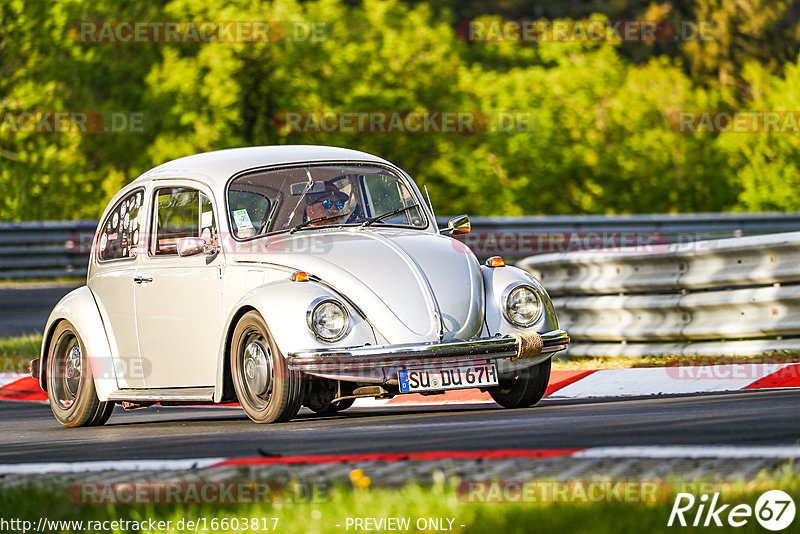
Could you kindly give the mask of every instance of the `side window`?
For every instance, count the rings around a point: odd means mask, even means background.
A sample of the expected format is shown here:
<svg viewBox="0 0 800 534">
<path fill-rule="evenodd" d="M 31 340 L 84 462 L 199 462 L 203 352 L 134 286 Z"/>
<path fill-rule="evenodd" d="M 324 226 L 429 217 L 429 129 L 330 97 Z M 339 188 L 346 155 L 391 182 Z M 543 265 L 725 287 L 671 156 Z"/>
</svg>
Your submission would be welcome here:
<svg viewBox="0 0 800 534">
<path fill-rule="evenodd" d="M 169 255 L 177 255 L 177 243 L 180 238 L 187 237 L 203 237 L 208 247 L 217 247 L 217 232 L 215 219 L 211 201 L 203 194 L 196 190 L 185 188 L 167 188 L 156 191 L 154 210 L 154 238 L 151 244 L 151 253 L 158 256 Z"/>
<path fill-rule="evenodd" d="M 262 221 L 266 222 L 269 218 L 270 208 L 270 203 L 269 199 L 259 193 L 247 191 L 232 191 L 229 192 L 229 201 L 231 213 L 231 224 L 238 237 L 250 237 L 263 230 L 260 227 Z M 277 198 L 276 203 L 280 200 Z M 255 225 L 259 225 L 258 229 Z"/>
<path fill-rule="evenodd" d="M 133 192 L 118 203 L 113 209 L 105 221 L 101 230 L 98 255 L 101 261 L 105 261 L 136 257 L 140 234 L 139 216 L 144 194 L 142 190 Z"/>
<path fill-rule="evenodd" d="M 393 211 L 404 206 L 412 206 L 414 202 L 413 198 L 405 186 L 395 178 L 383 175 L 365 175 L 364 181 L 371 203 L 371 207 L 373 216 Z M 392 224 L 421 226 L 422 222 L 417 208 L 386 218 L 385 222 Z"/>
<path fill-rule="evenodd" d="M 218 235 L 213 207 L 209 198 L 200 192 L 200 236 L 204 238 L 207 249 L 216 249 L 218 246 Z"/>
</svg>

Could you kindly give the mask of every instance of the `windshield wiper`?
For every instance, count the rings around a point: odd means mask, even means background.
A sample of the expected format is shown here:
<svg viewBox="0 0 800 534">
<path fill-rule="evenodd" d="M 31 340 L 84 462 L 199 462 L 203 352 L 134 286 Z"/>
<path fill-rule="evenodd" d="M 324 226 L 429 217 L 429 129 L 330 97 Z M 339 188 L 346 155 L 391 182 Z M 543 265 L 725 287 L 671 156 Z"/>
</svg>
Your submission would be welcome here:
<svg viewBox="0 0 800 534">
<path fill-rule="evenodd" d="M 295 226 L 289 230 L 289 234 L 292 234 L 297 231 L 315 223 L 322 222 L 343 217 L 342 213 L 336 215 L 326 216 L 313 219 L 307 221 Z"/>
<path fill-rule="evenodd" d="M 365 227 L 382 220 L 388 217 L 402 213 L 409 210 L 413 208 L 417 208 L 416 204 L 404 207 L 403 207 L 375 217 L 368 219 L 361 224 L 360 227 Z"/>
</svg>

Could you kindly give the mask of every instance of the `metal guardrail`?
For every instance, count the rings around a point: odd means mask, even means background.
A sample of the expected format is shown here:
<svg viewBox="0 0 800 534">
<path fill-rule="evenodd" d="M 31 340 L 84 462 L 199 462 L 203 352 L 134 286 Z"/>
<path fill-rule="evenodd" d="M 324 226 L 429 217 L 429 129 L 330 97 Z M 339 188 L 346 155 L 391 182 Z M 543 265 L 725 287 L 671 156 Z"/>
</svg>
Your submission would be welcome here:
<svg viewBox="0 0 800 534">
<path fill-rule="evenodd" d="M 508 261 L 539 254 L 620 249 L 629 245 L 659 247 L 673 243 L 686 244 L 697 241 L 796 231 L 800 231 L 800 213 L 701 213 L 695 214 L 552 216 L 500 217 L 472 217 L 472 232 L 461 239 L 472 248 L 481 259 L 499 254 Z M 447 217 L 438 217 L 439 227 L 446 226 Z"/>
<path fill-rule="evenodd" d="M 661 354 L 708 355 L 761 354 L 786 350 L 800 350 L 800 232 L 787 233 L 676 244 L 644 250 L 634 247 L 614 252 L 568 253 L 535 256 L 524 259 L 517 264 L 539 278 L 551 294 L 562 327 L 568 331 L 573 342 L 570 355 L 646 355 Z"/>
<path fill-rule="evenodd" d="M 670 214 L 648 215 L 487 217 L 472 217 L 472 232 L 460 238 L 472 248 L 481 260 L 494 255 L 501 255 L 509 261 L 539 254 L 617 248 L 636 243 L 656 247 L 672 243 L 684 244 L 709 239 L 794 231 L 800 231 L 800 213 L 713 214 Z M 42 222 L 0 223 L 0 279 L 39 279 L 85 276 L 88 263 L 88 250 L 98 221 Z M 437 217 L 438 226 L 445 227 L 448 217 Z"/>
<path fill-rule="evenodd" d="M 40 222 L 0 223 L 0 279 L 50 279 L 62 277 L 85 277 L 88 265 L 88 249 L 98 221 L 73 221 L 67 222 L 47 221 Z"/>
</svg>

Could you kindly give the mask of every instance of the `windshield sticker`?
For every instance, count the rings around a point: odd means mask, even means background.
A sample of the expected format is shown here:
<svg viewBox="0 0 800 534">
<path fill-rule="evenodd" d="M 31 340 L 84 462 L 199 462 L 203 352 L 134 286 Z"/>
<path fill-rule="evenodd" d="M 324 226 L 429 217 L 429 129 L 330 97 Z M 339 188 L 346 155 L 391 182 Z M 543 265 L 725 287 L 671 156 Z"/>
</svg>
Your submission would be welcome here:
<svg viewBox="0 0 800 534">
<path fill-rule="evenodd" d="M 254 229 L 246 208 L 241 210 L 237 210 L 232 213 L 234 221 L 236 225 L 238 230 Z"/>
<path fill-rule="evenodd" d="M 213 224 L 213 211 L 202 212 L 201 219 L 201 228 L 210 228 Z M 247 210 L 240 210 L 245 211 L 245 215 Z M 248 219 L 249 222 L 249 216 Z"/>
</svg>

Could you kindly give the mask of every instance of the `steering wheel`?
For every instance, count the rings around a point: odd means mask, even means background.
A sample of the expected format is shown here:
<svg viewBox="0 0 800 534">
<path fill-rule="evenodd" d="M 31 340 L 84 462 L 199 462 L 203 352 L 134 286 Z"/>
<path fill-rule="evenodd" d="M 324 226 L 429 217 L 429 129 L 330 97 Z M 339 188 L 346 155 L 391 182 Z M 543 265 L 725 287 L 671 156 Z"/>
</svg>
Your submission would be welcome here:
<svg viewBox="0 0 800 534">
<path fill-rule="evenodd" d="M 362 208 L 360 204 L 357 204 L 354 209 L 347 218 L 343 224 L 347 224 L 352 223 L 364 218 L 361 213 L 362 212 Z"/>
</svg>

